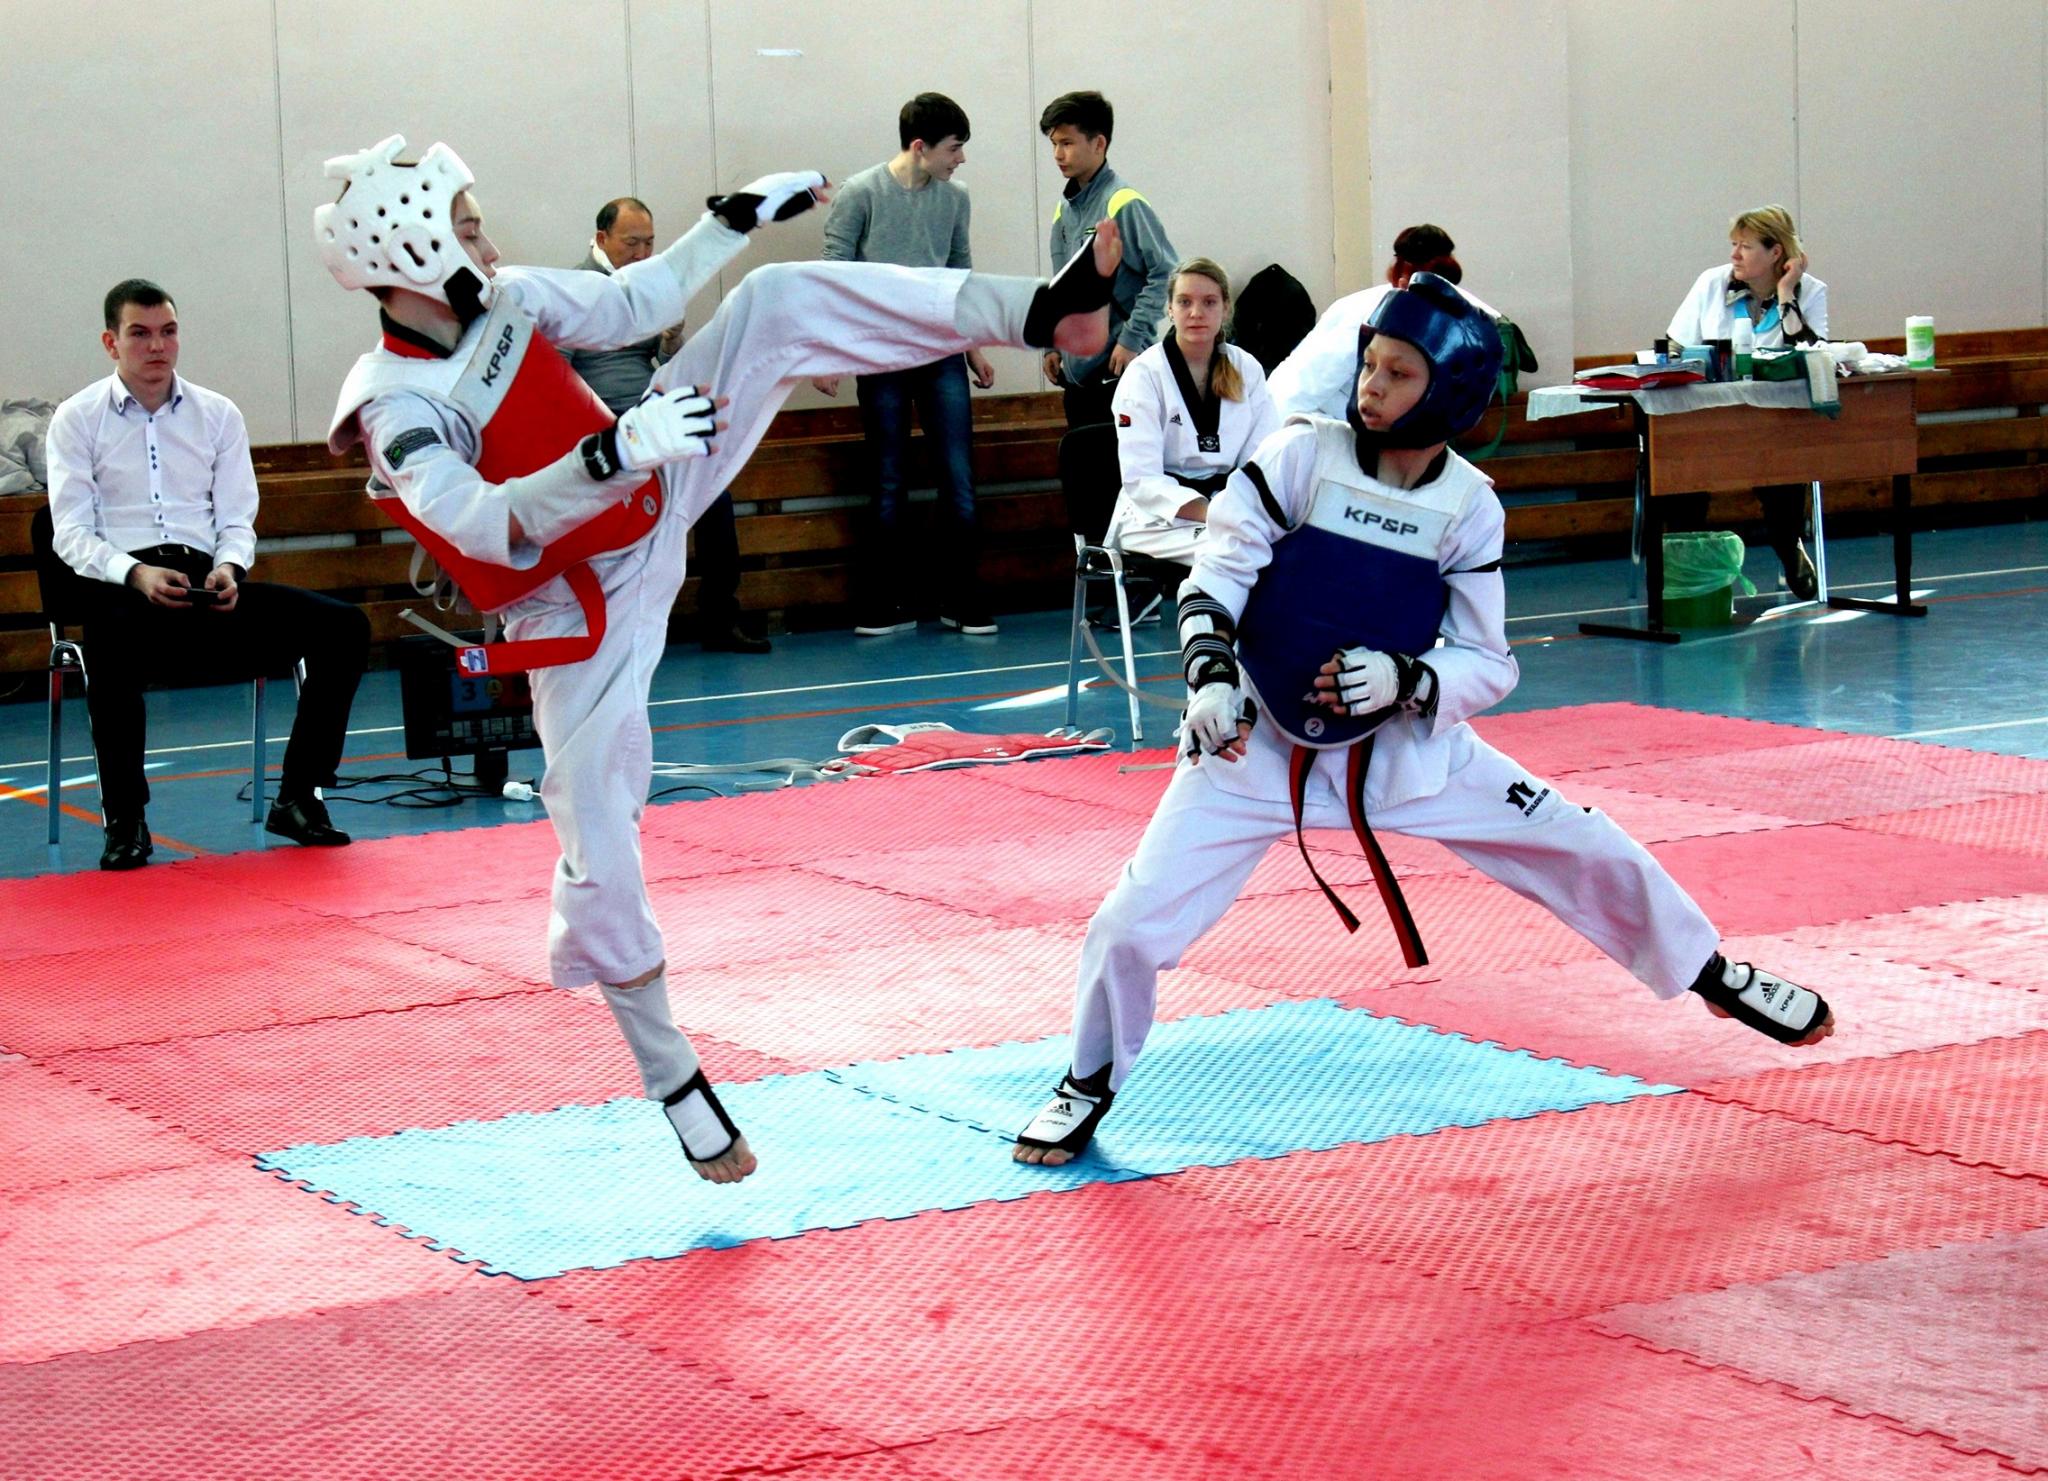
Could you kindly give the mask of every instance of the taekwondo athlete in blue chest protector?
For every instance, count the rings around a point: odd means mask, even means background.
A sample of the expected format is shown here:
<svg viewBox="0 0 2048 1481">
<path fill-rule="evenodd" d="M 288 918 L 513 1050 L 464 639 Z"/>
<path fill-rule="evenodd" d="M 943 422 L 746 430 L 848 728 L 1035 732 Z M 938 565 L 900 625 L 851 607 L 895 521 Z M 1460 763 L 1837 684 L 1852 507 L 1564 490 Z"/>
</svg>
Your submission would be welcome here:
<svg viewBox="0 0 2048 1481">
<path fill-rule="evenodd" d="M 1435 839 L 1502 884 L 1549 909 L 1665 999 L 1698 992 L 1711 1010 L 1789 1044 L 1811 1044 L 1833 1032 L 1833 1014 L 1817 993 L 1720 954 L 1718 930 L 1651 855 L 1602 813 L 1577 807 L 1478 737 L 1466 721 L 1510 693 L 1519 675 L 1504 634 L 1503 510 L 1487 478 L 1445 445 L 1477 422 L 1497 381 L 1501 349 L 1493 319 L 1441 276 L 1422 272 L 1378 304 L 1361 332 L 1361 364 L 1347 421 L 1292 417 L 1229 482 L 1210 508 L 1209 531 L 1179 601 L 1188 700 L 1182 730 L 1186 753 L 1123 876 L 1093 917 L 1081 952 L 1072 1065 L 1054 1095 L 1017 1139 L 1017 1160 L 1059 1165 L 1082 1152 L 1134 1066 L 1152 1024 L 1158 975 L 1225 914 L 1270 844 L 1305 827 L 1351 829 L 1360 839 L 1410 965 L 1427 957 L 1373 833 L 1377 830 Z M 1324 884 L 1347 926 L 1357 921 Z"/>
</svg>

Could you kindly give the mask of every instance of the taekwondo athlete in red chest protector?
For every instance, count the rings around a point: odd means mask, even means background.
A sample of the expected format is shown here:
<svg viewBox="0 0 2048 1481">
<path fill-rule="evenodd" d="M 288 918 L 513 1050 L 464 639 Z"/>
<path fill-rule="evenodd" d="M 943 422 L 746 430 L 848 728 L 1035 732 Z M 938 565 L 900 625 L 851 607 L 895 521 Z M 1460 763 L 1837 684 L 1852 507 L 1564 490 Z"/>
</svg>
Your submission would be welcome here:
<svg viewBox="0 0 2048 1481">
<path fill-rule="evenodd" d="M 331 449 L 365 448 L 373 496 L 431 553 L 478 610 L 502 614 L 507 641 L 462 649 L 458 662 L 476 674 L 529 670 L 546 766 L 541 792 L 560 845 L 547 944 L 556 986 L 599 985 L 637 1062 L 647 1096 L 661 1103 L 692 1167 L 710 1182 L 738 1182 L 757 1162 L 705 1077 L 668 1004 L 664 948 L 643 879 L 638 828 L 652 772 L 649 690 L 683 574 L 688 527 L 735 476 L 792 388 L 811 377 L 889 372 L 990 343 L 1086 352 L 1107 342 L 1109 287 L 1121 254 L 1113 226 L 1100 232 L 1052 281 L 833 262 L 771 264 L 748 274 L 680 354 L 657 371 L 646 399 L 615 419 L 568 367 L 558 348 L 612 348 L 646 339 L 681 319 L 686 301 L 740 251 L 756 225 L 793 216 L 829 194 L 819 173 L 774 174 L 712 202 L 705 216 L 665 252 L 612 275 L 498 266 L 465 164 L 442 143 L 408 163 L 396 136 L 325 165 L 342 193 L 314 213 L 321 259 L 344 287 L 370 290 L 381 302 L 382 339 L 348 374 L 330 427 Z"/>
<path fill-rule="evenodd" d="M 1072 1064 L 1052 1098 L 1017 1139 L 1017 1160 L 1059 1165 L 1084 1150 L 1138 1057 L 1152 1022 L 1158 976 L 1224 914 L 1271 843 L 1305 827 L 1351 829 L 1366 851 L 1409 963 L 1427 958 L 1373 830 L 1434 838 L 1513 891 L 1543 905 L 1666 999 L 1697 992 L 1711 1010 L 1788 1044 L 1812 1044 L 1833 1031 L 1833 1015 L 1817 993 L 1721 955 L 1715 926 L 1648 852 L 1602 813 L 1578 807 L 1479 738 L 1466 721 L 1510 692 L 1519 675 L 1504 634 L 1503 510 L 1487 478 L 1445 444 L 1477 423 L 1498 378 L 1501 349 L 1494 319 L 1437 274 L 1421 273 L 1377 304 L 1361 333 L 1361 361 L 1348 421 L 1294 416 L 1228 482 L 1210 509 L 1209 532 L 1179 598 L 1186 682 L 1185 755 L 1129 865 L 1092 920 L 1081 953 Z M 1357 921 L 1323 885 L 1349 926 Z"/>
</svg>

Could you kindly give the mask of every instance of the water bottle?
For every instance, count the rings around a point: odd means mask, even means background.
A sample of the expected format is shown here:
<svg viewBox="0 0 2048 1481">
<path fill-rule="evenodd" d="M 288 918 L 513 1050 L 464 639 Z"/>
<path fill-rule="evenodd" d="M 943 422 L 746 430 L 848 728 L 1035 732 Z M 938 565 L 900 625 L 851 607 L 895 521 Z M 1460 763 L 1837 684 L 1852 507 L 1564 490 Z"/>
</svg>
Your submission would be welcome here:
<svg viewBox="0 0 2048 1481">
<path fill-rule="evenodd" d="M 1752 378 L 1755 343 L 1754 325 L 1746 315 L 1734 318 L 1731 330 L 1732 356 L 1731 380 L 1747 380 Z"/>
<path fill-rule="evenodd" d="M 1915 369 L 1933 369 L 1935 364 L 1934 323 L 1932 316 L 1911 316 L 1905 319 L 1905 336 L 1906 358 L 1909 367 Z"/>
<path fill-rule="evenodd" d="M 526 782 L 517 780 L 505 783 L 502 789 L 502 796 L 506 801 L 526 803 L 536 801 L 537 794 L 533 786 Z"/>
</svg>

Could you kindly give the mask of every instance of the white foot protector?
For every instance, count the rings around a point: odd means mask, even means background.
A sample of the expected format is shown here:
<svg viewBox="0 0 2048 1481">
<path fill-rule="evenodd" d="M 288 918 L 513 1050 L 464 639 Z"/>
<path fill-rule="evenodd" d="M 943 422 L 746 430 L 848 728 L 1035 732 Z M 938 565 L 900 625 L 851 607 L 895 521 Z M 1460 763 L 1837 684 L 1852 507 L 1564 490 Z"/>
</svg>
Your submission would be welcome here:
<svg viewBox="0 0 2048 1481">
<path fill-rule="evenodd" d="M 1796 1043 L 1806 1038 L 1831 1015 L 1827 1003 L 1819 994 L 1749 964 L 1720 960 L 1719 974 L 1705 973 L 1692 989 L 1741 1022 L 1781 1042 Z"/>
<path fill-rule="evenodd" d="M 639 986 L 627 988 L 602 983 L 601 991 L 635 1059 L 647 1097 L 660 1102 L 688 1157 L 695 1162 L 713 1162 L 730 1150 L 740 1134 L 702 1073 L 699 1059 L 689 1040 L 673 1022 L 664 975 Z"/>
</svg>

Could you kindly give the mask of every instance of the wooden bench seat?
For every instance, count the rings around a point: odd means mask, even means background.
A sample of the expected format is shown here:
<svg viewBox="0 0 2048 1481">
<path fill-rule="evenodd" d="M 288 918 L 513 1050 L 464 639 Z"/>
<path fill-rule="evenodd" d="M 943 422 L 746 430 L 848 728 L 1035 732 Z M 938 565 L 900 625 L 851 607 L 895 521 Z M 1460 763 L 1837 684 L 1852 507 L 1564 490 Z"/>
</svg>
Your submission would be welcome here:
<svg viewBox="0 0 2048 1481">
<path fill-rule="evenodd" d="M 748 611 L 775 613 L 792 626 L 844 620 L 866 478 L 859 410 L 850 404 L 780 414 L 734 485 L 742 569 L 740 601 Z M 1947 374 L 1921 383 L 1919 408 L 1939 418 L 1922 424 L 1914 504 L 1921 510 L 2040 501 L 2047 492 L 2048 328 L 1942 336 L 1938 345 Z M 413 632 L 398 613 L 422 601 L 407 585 L 412 546 L 363 492 L 366 471 L 358 458 L 336 458 L 318 444 L 281 444 L 253 449 L 261 493 L 257 578 L 306 586 L 361 603 L 380 643 Z M 1506 433 L 1485 466 L 1507 506 L 1510 555 L 1533 546 L 1611 550 L 1631 526 L 1634 435 L 1627 411 L 1616 407 L 1530 424 L 1519 397 L 1491 411 L 1465 443 L 1483 447 L 1506 416 Z M 1066 428 L 1057 394 L 1031 393 L 976 399 L 974 458 L 984 550 L 979 576 L 998 610 L 1064 607 L 1072 553 L 1056 481 L 1058 444 Z M 47 652 L 30 558 L 29 522 L 42 494 L 0 496 L 0 672 L 39 669 Z M 1870 527 L 1889 510 L 1890 488 L 1875 481 L 1829 488 L 1831 531 Z M 1741 495 L 1714 499 L 1714 519 L 1753 522 L 1754 504 Z M 909 477 L 914 488 L 932 485 L 923 438 L 913 437 Z M 912 503 L 908 522 L 915 533 L 929 525 L 933 507 L 927 498 Z M 694 611 L 695 578 L 686 583 L 678 611 Z M 1870 342 L 1873 349 L 1899 352 L 1897 340 Z"/>
</svg>

